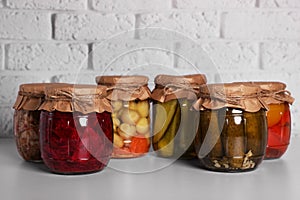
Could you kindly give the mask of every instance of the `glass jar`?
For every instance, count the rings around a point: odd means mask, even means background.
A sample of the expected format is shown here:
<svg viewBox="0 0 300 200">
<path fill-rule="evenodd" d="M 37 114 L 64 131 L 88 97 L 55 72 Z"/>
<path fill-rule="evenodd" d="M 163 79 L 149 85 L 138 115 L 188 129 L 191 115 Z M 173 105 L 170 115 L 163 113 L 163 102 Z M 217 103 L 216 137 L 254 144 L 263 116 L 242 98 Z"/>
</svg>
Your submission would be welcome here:
<svg viewBox="0 0 300 200">
<path fill-rule="evenodd" d="M 152 91 L 153 107 L 153 130 L 152 145 L 158 156 L 162 157 L 183 158 L 187 159 L 196 157 L 193 141 L 197 130 L 199 118 L 199 112 L 191 109 L 194 102 L 197 98 L 198 90 L 199 86 L 206 83 L 206 79 L 205 75 L 199 74 L 193 75 L 178 76 L 162 75 L 158 75 L 155 79 L 156 88 Z"/>
<path fill-rule="evenodd" d="M 13 107 L 15 109 L 14 114 L 14 118 L 13 122 L 14 132 L 16 144 L 19 154 L 25 161 L 39 162 L 43 161 L 40 154 L 39 133 L 40 111 L 38 110 L 39 106 L 43 103 L 45 94 L 45 86 L 51 85 L 48 83 L 32 83 L 30 84 L 23 84 L 19 86 L 19 90 L 17 98 L 15 103 Z"/>
<path fill-rule="evenodd" d="M 150 91 L 147 85 L 148 83 L 148 78 L 144 76 L 100 76 L 95 78 L 98 85 L 103 85 L 108 87 L 108 97 L 111 101 L 113 110 L 112 114 L 113 118 L 114 140 L 114 147 L 112 157 L 115 158 L 130 158 L 142 156 L 148 153 L 150 144 L 150 99 Z"/>
<path fill-rule="evenodd" d="M 111 156 L 113 145 L 113 128 L 111 114 L 111 108 L 108 100 L 104 98 L 106 95 L 106 88 L 86 85 L 73 85 L 75 86 L 55 87 L 46 87 L 46 98 L 41 107 L 40 140 L 42 157 L 44 162 L 52 172 L 64 174 L 77 174 L 95 172 L 102 170 L 108 163 Z"/>
<path fill-rule="evenodd" d="M 265 155 L 265 150 L 267 142 L 267 132 L 266 109 L 264 102 L 259 98 L 260 88 L 256 86 L 243 84 L 210 84 L 200 88 L 200 97 L 194 106 L 200 110 L 200 116 L 199 127 L 195 141 L 195 147 L 202 167 L 213 171 L 230 172 L 240 172 L 254 170 L 262 161 Z"/>
<path fill-rule="evenodd" d="M 259 85 L 262 90 L 262 99 L 268 104 L 269 108 L 267 112 L 268 132 L 268 143 L 267 145 L 265 159 L 276 159 L 281 157 L 286 151 L 290 142 L 291 130 L 291 120 L 289 104 L 292 104 L 294 100 L 291 96 L 290 92 L 286 91 L 286 84 L 279 82 L 253 82 L 253 84 Z"/>
</svg>

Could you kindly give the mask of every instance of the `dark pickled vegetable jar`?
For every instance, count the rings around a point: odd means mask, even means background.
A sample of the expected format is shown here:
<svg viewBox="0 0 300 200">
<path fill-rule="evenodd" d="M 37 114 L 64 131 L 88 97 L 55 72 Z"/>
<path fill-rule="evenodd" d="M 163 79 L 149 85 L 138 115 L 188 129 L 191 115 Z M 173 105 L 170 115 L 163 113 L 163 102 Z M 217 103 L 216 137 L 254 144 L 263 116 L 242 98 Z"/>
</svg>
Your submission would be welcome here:
<svg viewBox="0 0 300 200">
<path fill-rule="evenodd" d="M 286 84 L 279 82 L 253 82 L 253 84 L 259 85 L 262 90 L 262 98 L 268 105 L 269 109 L 267 112 L 268 136 L 268 141 L 266 151 L 265 159 L 276 159 L 281 157 L 286 151 L 290 142 L 291 130 L 291 120 L 289 104 L 292 104 L 294 100 L 291 96 L 290 92 L 286 91 Z"/>
<path fill-rule="evenodd" d="M 159 75 L 155 78 L 155 88 L 152 92 L 153 106 L 153 130 L 152 145 L 158 156 L 164 157 L 181 158 L 185 158 L 187 159 L 196 157 L 196 155 L 193 143 L 198 125 L 199 112 L 191 109 L 194 101 L 196 101 L 199 90 L 199 86 L 206 83 L 206 79 L 205 75 L 199 74 L 192 75 L 181 76 Z"/>
<path fill-rule="evenodd" d="M 198 130 L 195 141 L 195 147 L 202 166 L 207 169 L 215 171 L 230 172 L 240 172 L 254 170 L 262 161 L 265 155 L 265 150 L 267 142 L 267 132 L 266 109 L 265 103 L 259 98 L 260 90 L 258 86 L 243 84 L 208 84 L 210 85 L 200 87 L 200 96 L 194 107 L 200 110 L 200 121 Z"/>
<path fill-rule="evenodd" d="M 150 99 L 150 91 L 147 85 L 148 83 L 148 78 L 144 76 L 100 76 L 96 78 L 96 82 L 100 85 L 108 86 L 108 99 L 110 99 L 113 108 L 112 119 L 113 119 L 114 139 L 114 148 L 112 156 L 114 158 L 131 158 L 144 155 L 149 152 L 150 142 Z"/>
<path fill-rule="evenodd" d="M 17 147 L 19 154 L 24 160 L 28 161 L 37 162 L 41 162 L 42 160 L 40 153 L 39 135 L 39 131 L 40 111 L 38 110 L 39 106 L 43 103 L 45 94 L 45 86 L 49 85 L 49 83 L 33 83 L 29 84 L 23 84 L 19 86 L 19 90 L 17 98 L 15 103 L 13 107 L 15 109 L 14 116 L 14 133 Z"/>
<path fill-rule="evenodd" d="M 106 98 L 106 88 L 86 85 L 73 85 L 71 86 L 63 86 L 47 87 L 45 101 L 40 108 L 41 111 L 40 134 L 41 154 L 44 162 L 50 170 L 56 173 L 67 174 L 77 174 L 101 171 L 108 163 L 111 156 L 113 145 L 113 128 L 111 116 L 111 108 L 109 102 Z"/>
</svg>

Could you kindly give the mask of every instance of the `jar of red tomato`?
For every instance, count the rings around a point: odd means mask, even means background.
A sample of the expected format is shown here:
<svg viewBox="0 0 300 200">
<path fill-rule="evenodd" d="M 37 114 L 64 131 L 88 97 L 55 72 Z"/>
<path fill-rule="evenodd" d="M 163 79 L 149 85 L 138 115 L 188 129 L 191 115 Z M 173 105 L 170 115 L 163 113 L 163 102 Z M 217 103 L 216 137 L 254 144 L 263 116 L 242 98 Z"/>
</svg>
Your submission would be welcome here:
<svg viewBox="0 0 300 200">
<path fill-rule="evenodd" d="M 290 110 L 289 105 L 293 103 L 294 99 L 291 95 L 289 91 L 285 90 L 287 86 L 283 83 L 279 82 L 253 82 L 254 84 L 259 85 L 262 89 L 262 99 L 268 104 L 269 108 L 267 112 L 268 134 L 268 143 L 267 145 L 265 159 L 273 159 L 280 158 L 286 151 L 288 147 L 290 141 L 291 129 L 291 121 Z"/>
<path fill-rule="evenodd" d="M 97 84 L 109 87 L 108 88 L 108 100 L 110 98 L 113 109 L 112 117 L 113 115 L 114 143 L 113 158 L 131 158 L 141 156 L 145 154 L 149 151 L 150 141 L 150 118 L 149 114 L 150 106 L 150 97 L 151 93 L 148 87 L 148 77 L 144 76 L 98 76 L 96 79 Z"/>
<path fill-rule="evenodd" d="M 69 174 L 73 174 L 95 172 L 102 170 L 108 163 L 111 156 L 113 145 L 113 128 L 111 114 L 111 107 L 109 102 L 106 98 L 106 87 L 86 85 L 79 85 L 59 86 L 55 85 L 46 88 L 45 95 L 45 100 L 40 108 L 41 112 L 40 125 L 40 135 L 41 155 L 44 162 L 50 170 L 56 173 Z"/>
</svg>

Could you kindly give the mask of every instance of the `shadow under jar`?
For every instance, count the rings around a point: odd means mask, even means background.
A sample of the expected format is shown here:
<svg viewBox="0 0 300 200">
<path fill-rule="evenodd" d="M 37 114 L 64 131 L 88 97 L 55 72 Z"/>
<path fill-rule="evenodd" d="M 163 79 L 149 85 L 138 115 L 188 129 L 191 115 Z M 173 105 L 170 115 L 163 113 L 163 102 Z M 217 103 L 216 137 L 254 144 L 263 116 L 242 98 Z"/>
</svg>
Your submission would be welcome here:
<svg viewBox="0 0 300 200">
<path fill-rule="evenodd" d="M 262 98 L 268 105 L 269 109 L 266 114 L 267 114 L 268 134 L 268 141 L 266 151 L 265 159 L 276 159 L 281 157 L 286 151 L 290 142 L 291 130 L 291 120 L 289 104 L 291 104 L 294 102 L 294 98 L 290 96 L 290 92 L 286 90 L 286 84 L 279 82 L 252 82 L 252 83 L 260 86 L 262 90 Z"/>
<path fill-rule="evenodd" d="M 240 172 L 254 170 L 262 161 L 264 157 L 267 141 L 267 123 L 265 114 L 266 110 L 264 102 L 260 100 L 259 95 L 260 91 L 260 87 L 244 84 L 231 84 L 210 84 L 206 86 L 200 87 L 200 97 L 194 105 L 195 108 L 200 110 L 200 116 L 199 127 L 195 141 L 195 147 L 201 166 L 212 171 L 231 172 Z"/>
<path fill-rule="evenodd" d="M 46 88 L 46 96 L 45 101 L 41 107 L 40 132 L 40 140 L 42 157 L 47 167 L 53 172 L 63 174 L 80 174 L 101 171 L 108 163 L 111 156 L 113 144 L 113 135 L 112 130 L 113 128 L 111 116 L 111 107 L 106 97 L 106 88 L 86 85 L 71 85 L 73 86 L 58 87 L 60 86 Z"/>
<path fill-rule="evenodd" d="M 191 109 L 193 104 L 197 100 L 197 96 L 199 92 L 199 86 L 206 83 L 206 77 L 202 74 L 194 74 L 192 75 L 179 76 L 163 75 L 158 75 L 155 79 L 155 88 L 152 92 L 153 106 L 153 129 L 152 146 L 158 156 L 163 157 L 167 157 L 188 159 L 195 158 L 196 155 L 193 143 L 198 125 L 199 117 L 199 112 Z"/>
<path fill-rule="evenodd" d="M 142 156 L 148 153 L 150 145 L 150 91 L 148 87 L 148 77 L 144 76 L 98 76 L 96 79 L 97 84 L 109 87 L 108 88 L 108 98 L 111 102 L 113 110 L 112 114 L 114 134 L 114 147 L 112 157 L 115 158 L 132 158 Z"/>
</svg>

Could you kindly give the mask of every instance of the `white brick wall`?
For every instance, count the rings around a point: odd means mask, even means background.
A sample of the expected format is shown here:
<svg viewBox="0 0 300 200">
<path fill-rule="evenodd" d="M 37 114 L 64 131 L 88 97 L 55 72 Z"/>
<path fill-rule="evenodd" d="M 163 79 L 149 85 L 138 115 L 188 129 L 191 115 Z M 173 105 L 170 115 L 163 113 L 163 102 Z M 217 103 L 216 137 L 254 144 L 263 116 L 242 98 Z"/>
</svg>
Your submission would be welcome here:
<svg viewBox="0 0 300 200">
<path fill-rule="evenodd" d="M 0 15 L 0 39 L 9 39 L 40 40 L 46 40 L 51 39 L 51 26 L 50 13 L 41 12 L 35 11 L 31 12 L 19 11 L 13 11 L 1 10 Z"/>
<path fill-rule="evenodd" d="M 48 9 L 67 10 L 83 10 L 86 8 L 87 4 L 87 0 L 24 0 L 7 0 L 7 6 L 10 8 L 30 9 Z"/>
<path fill-rule="evenodd" d="M 6 69 L 9 70 L 21 71 L 26 70 L 35 71 L 50 70 L 75 70 L 75 71 L 79 68 L 83 69 L 87 69 L 87 62 L 83 62 L 88 58 L 88 46 L 83 44 L 47 44 L 17 43 L 7 45 L 7 62 Z"/>
<path fill-rule="evenodd" d="M 176 8 L 181 9 L 204 9 L 202 8 L 209 9 L 213 9 L 232 8 L 254 8 L 255 6 L 256 1 L 254 0 L 210 0 L 175 0 L 175 4 Z"/>
<path fill-rule="evenodd" d="M 30 82 L 55 82 L 88 83 L 93 84 L 97 75 L 106 74 L 144 74 L 150 76 L 150 86 L 153 87 L 153 79 L 157 73 L 181 74 L 198 73 L 206 73 L 209 83 L 218 82 L 261 80 L 281 81 L 286 83 L 296 100 L 292 107 L 293 133 L 300 132 L 300 94 L 299 89 L 300 81 L 299 77 L 300 69 L 300 0 L 138 0 L 0 0 L 0 113 L 0 137 L 12 137 L 12 106 L 15 100 L 19 84 Z M 210 57 L 203 56 L 201 46 Z"/>
<path fill-rule="evenodd" d="M 171 0 L 150 0 L 152 1 L 146 0 L 97 0 L 93 0 L 92 3 L 92 8 L 99 11 L 106 12 L 129 12 L 154 11 L 164 11 L 170 9 L 171 9 L 171 4 L 172 6 Z"/>
<path fill-rule="evenodd" d="M 260 1 L 260 5 L 261 7 L 274 8 L 278 7 L 285 8 L 300 8 L 300 1 L 298 0 L 262 0 Z"/>
<path fill-rule="evenodd" d="M 267 39 L 289 39 L 300 40 L 300 12 L 288 11 L 283 11 L 246 11 L 228 12 L 224 14 L 223 23 L 223 37 L 231 39 L 255 39 L 262 40 Z"/>
<path fill-rule="evenodd" d="M 57 14 L 55 20 L 55 39 L 62 40 L 102 40 L 110 37 L 115 34 L 132 29 L 134 28 L 135 20 L 134 15 L 110 14 L 106 14 L 108 15 L 89 13 L 91 14 Z"/>
</svg>

